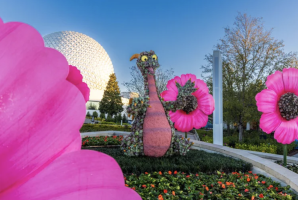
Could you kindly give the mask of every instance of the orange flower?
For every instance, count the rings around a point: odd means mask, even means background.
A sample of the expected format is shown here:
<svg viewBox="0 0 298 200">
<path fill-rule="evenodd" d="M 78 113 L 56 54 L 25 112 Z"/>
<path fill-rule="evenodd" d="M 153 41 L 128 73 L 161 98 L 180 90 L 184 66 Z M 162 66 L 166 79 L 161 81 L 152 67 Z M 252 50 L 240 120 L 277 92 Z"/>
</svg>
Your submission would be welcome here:
<svg viewBox="0 0 298 200">
<path fill-rule="evenodd" d="M 208 187 L 204 188 L 207 190 L 205 191 L 209 191 L 209 188 Z"/>
<path fill-rule="evenodd" d="M 219 184 L 222 184 L 222 182 L 218 181 Z"/>
<path fill-rule="evenodd" d="M 191 176 L 189 175 L 185 176 L 188 178 Z"/>
<path fill-rule="evenodd" d="M 278 191 L 278 187 L 276 187 L 275 190 Z"/>
<path fill-rule="evenodd" d="M 250 182 L 250 178 L 247 178 L 247 182 Z"/>
<path fill-rule="evenodd" d="M 230 182 L 226 182 L 227 187 L 228 186 L 232 184 Z"/>
<path fill-rule="evenodd" d="M 253 177 L 256 179 L 258 179 L 258 176 Z"/>
<path fill-rule="evenodd" d="M 170 171 L 167 172 L 171 175 L 173 173 Z"/>
<path fill-rule="evenodd" d="M 265 184 L 266 182 L 267 181 L 262 181 L 262 184 Z"/>
<path fill-rule="evenodd" d="M 225 188 L 225 184 L 222 184 L 222 188 L 224 189 Z"/>
<path fill-rule="evenodd" d="M 165 193 L 169 192 L 165 189 L 164 192 Z"/>
<path fill-rule="evenodd" d="M 273 188 L 273 185 L 270 185 L 269 188 Z"/>
<path fill-rule="evenodd" d="M 172 191 L 172 195 L 175 196 L 175 191 Z"/>
<path fill-rule="evenodd" d="M 151 184 L 151 187 L 154 188 L 155 187 L 154 184 Z"/>
<path fill-rule="evenodd" d="M 243 191 L 247 192 L 250 190 L 246 189 Z"/>
<path fill-rule="evenodd" d="M 163 172 L 159 171 L 159 174 L 162 175 L 162 173 Z"/>
<path fill-rule="evenodd" d="M 149 172 L 145 172 L 146 176 L 148 173 Z"/>
<path fill-rule="evenodd" d="M 252 173 L 252 171 L 248 171 L 248 173 Z"/>
<path fill-rule="evenodd" d="M 162 195 L 159 195 L 158 198 L 158 200 L 163 200 L 163 199 Z"/>
<path fill-rule="evenodd" d="M 252 196 L 251 200 L 255 200 L 255 198 L 256 197 Z"/>
<path fill-rule="evenodd" d="M 177 174 L 177 171 L 174 171 L 174 174 Z"/>
<path fill-rule="evenodd" d="M 132 189 L 135 190 L 136 190 L 134 186 Z"/>
<path fill-rule="evenodd" d="M 124 185 L 127 187 L 130 185 L 126 184 Z"/>
<path fill-rule="evenodd" d="M 237 195 L 240 197 L 243 195 L 239 194 Z"/>
<path fill-rule="evenodd" d="M 259 195 L 260 198 L 264 198 L 264 195 L 262 194 Z"/>
<path fill-rule="evenodd" d="M 196 176 L 199 176 L 197 173 Z"/>
<path fill-rule="evenodd" d="M 146 188 L 146 185 L 142 185 L 143 188 Z"/>
</svg>

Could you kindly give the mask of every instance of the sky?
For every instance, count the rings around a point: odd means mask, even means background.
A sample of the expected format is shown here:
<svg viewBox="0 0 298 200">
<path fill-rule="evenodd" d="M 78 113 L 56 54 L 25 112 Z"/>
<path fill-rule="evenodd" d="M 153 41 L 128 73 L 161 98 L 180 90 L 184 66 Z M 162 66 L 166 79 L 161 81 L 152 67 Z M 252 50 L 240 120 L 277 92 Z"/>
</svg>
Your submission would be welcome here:
<svg viewBox="0 0 298 200">
<path fill-rule="evenodd" d="M 207 63 L 204 59 L 206 54 L 212 53 L 214 47 L 224 35 L 224 27 L 232 27 L 238 12 L 245 13 L 254 17 L 262 17 L 265 29 L 269 30 L 273 28 L 272 36 L 278 40 L 283 40 L 285 45 L 284 52 L 298 52 L 298 0 L 145 0 L 59 0 L 0 0 L 0 17 L 5 22 L 17 21 L 29 24 L 39 31 L 42 36 L 59 31 L 76 31 L 87 35 L 96 40 L 105 49 L 112 61 L 121 92 L 127 91 L 122 82 L 130 80 L 130 67 L 135 65 L 135 61 L 128 61 L 132 55 L 144 51 L 154 50 L 158 56 L 160 65 L 164 69 L 173 68 L 175 75 L 190 73 L 194 74 L 201 78 L 201 66 Z"/>
</svg>

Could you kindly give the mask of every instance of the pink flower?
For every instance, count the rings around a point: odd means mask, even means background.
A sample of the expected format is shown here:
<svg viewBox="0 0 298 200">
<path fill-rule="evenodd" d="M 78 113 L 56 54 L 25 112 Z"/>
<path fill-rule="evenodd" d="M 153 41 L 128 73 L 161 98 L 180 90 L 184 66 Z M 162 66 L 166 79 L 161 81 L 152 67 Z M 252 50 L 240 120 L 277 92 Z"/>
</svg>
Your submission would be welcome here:
<svg viewBox="0 0 298 200">
<path fill-rule="evenodd" d="M 269 134 L 275 130 L 274 137 L 279 143 L 285 144 L 289 144 L 298 138 L 298 128 L 297 124 L 298 120 L 297 116 L 298 96 L 298 70 L 294 68 L 289 68 L 287 69 L 283 69 L 283 72 L 277 71 L 273 74 L 267 77 L 266 85 L 268 89 L 265 89 L 258 93 L 255 98 L 257 102 L 258 111 L 263 112 L 260 121 L 260 127 L 265 133 Z"/>
<path fill-rule="evenodd" d="M 80 72 L 75 66 L 69 65 L 69 73 L 67 79 L 67 80 L 73 84 L 80 90 L 83 95 L 86 102 L 89 100 L 90 92 L 90 90 L 86 83 L 82 82 L 83 78 L 83 77 Z"/>
<path fill-rule="evenodd" d="M 169 81 L 168 80 L 167 89 L 169 89 L 160 94 L 162 98 L 166 101 L 176 101 L 178 94 L 178 90 L 175 82 L 178 82 L 183 87 L 190 78 L 192 82 L 195 82 L 195 86 L 198 90 L 191 94 L 197 99 L 198 104 L 197 108 L 188 114 L 184 110 L 179 110 L 175 112 L 170 111 L 170 116 L 171 120 L 175 123 L 175 128 L 180 131 L 186 132 L 194 128 L 198 129 L 205 126 L 208 121 L 208 115 L 212 114 L 214 110 L 214 101 L 213 96 L 209 94 L 209 90 L 205 82 L 199 79 L 197 79 L 195 75 L 190 74 L 181 75 L 181 78 L 177 76 Z"/>
<path fill-rule="evenodd" d="M 74 85 L 69 83 L 66 79 L 69 73 L 69 68 L 66 58 L 56 50 L 44 47 L 44 42 L 40 34 L 33 28 L 26 24 L 14 22 L 4 24 L 0 18 L 0 132 L 0 200 L 26 200 L 59 199 L 63 200 L 96 199 L 141 199 L 137 193 L 126 187 L 121 169 L 113 158 L 105 154 L 87 150 L 81 150 L 81 139 L 79 131 L 84 121 L 86 112 L 85 101 L 81 93 Z"/>
</svg>

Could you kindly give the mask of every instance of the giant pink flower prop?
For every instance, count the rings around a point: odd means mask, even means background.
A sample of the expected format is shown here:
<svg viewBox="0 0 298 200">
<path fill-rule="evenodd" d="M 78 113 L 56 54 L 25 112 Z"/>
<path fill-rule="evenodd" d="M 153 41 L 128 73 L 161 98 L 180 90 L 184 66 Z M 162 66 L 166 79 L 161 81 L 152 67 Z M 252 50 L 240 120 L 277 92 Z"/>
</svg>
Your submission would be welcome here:
<svg viewBox="0 0 298 200">
<path fill-rule="evenodd" d="M 170 111 L 170 116 L 171 120 L 175 123 L 175 128 L 180 131 L 187 132 L 194 128 L 198 129 L 205 126 L 208 121 L 208 115 L 212 114 L 214 110 L 214 101 L 213 96 L 209 94 L 209 90 L 205 82 L 199 79 L 197 79 L 195 75 L 190 74 L 181 75 L 181 78 L 177 76 L 169 81 L 168 80 L 167 89 L 169 89 L 160 94 L 162 98 L 166 101 L 176 101 L 178 94 L 178 89 L 175 82 L 178 82 L 183 87 L 189 79 L 193 82 L 195 82 L 195 87 L 198 90 L 191 94 L 196 98 L 197 102 L 197 107 L 192 112 L 188 113 L 183 110 L 179 110 L 175 112 Z"/>
<path fill-rule="evenodd" d="M 32 200 L 59 199 L 64 200 L 89 199 L 141 199 L 137 193 L 125 186 L 123 174 L 119 166 L 115 160 L 106 154 L 87 150 L 81 150 L 81 139 L 79 130 L 85 119 L 85 100 L 78 88 L 66 80 L 69 73 L 69 66 L 64 56 L 54 49 L 44 47 L 44 42 L 40 34 L 33 28 L 26 24 L 13 22 L 4 24 L 0 18 L 0 144 L 0 200 Z"/>
<path fill-rule="evenodd" d="M 275 130 L 274 137 L 279 143 L 286 144 L 292 143 L 296 139 L 298 139 L 298 125 L 297 127 L 298 120 L 297 115 L 298 117 L 298 69 L 292 68 L 284 69 L 283 68 L 283 72 L 277 71 L 273 74 L 267 77 L 266 85 L 268 89 L 265 89 L 258 93 L 255 98 L 257 102 L 257 106 L 259 111 L 263 113 L 260 120 L 260 127 L 265 133 L 269 134 Z"/>
</svg>

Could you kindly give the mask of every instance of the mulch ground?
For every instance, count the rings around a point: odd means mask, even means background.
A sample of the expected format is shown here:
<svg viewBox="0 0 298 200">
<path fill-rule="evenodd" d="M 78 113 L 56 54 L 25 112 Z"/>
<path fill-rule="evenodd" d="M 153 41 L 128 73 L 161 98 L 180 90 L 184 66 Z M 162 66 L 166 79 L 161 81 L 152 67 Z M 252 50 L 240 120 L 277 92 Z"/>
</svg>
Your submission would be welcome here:
<svg viewBox="0 0 298 200">
<path fill-rule="evenodd" d="M 298 154 L 298 149 L 295 149 L 291 151 L 288 153 L 288 156 L 292 156 Z"/>
</svg>

